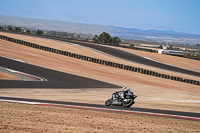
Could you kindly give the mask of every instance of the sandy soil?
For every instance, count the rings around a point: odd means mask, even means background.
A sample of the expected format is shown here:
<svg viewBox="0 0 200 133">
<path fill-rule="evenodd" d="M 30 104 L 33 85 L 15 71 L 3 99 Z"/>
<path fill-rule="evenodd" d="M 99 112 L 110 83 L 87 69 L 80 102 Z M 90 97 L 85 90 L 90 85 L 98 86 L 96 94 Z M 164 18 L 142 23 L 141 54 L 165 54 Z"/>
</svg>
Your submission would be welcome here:
<svg viewBox="0 0 200 133">
<path fill-rule="evenodd" d="M 131 114 L 117 113 L 111 113 L 107 112 L 95 111 L 76 109 L 55 107 L 45 107 L 33 105 L 29 105 L 8 103 L 0 102 L 0 132 L 20 133 L 39 132 L 46 132 L 50 133 L 61 132 L 71 132 L 75 133 L 84 132 L 92 132 L 117 133 L 115 132 L 122 133 L 127 133 L 140 132 L 145 133 L 152 132 L 156 133 L 165 132 L 200 132 L 199 122 L 195 121 L 191 121 L 175 119 L 158 117 L 147 116 Z"/>
<path fill-rule="evenodd" d="M 0 72 L 0 79 L 12 79 L 16 80 L 21 79 L 19 77 L 12 75 L 6 73 Z"/>
<path fill-rule="evenodd" d="M 0 40 L 0 55 L 1 55 L 22 60 L 32 64 L 61 71 L 95 79 L 119 85 L 129 87 L 137 95 L 135 107 L 150 108 L 196 112 L 200 113 L 200 87 L 193 85 L 154 77 L 150 76 L 109 67 L 80 60 L 35 49 Z M 52 131 L 60 131 L 65 132 L 66 127 L 65 126 L 69 124 L 69 128 L 66 130 L 78 132 L 80 129 L 84 132 L 107 132 L 113 131 L 127 132 L 127 127 L 123 126 L 123 125 L 128 123 L 132 125 L 130 129 L 143 132 L 161 132 L 165 131 L 172 132 L 182 132 L 199 131 L 199 127 L 191 121 L 180 120 L 155 117 L 132 115 L 117 113 L 110 113 L 97 111 L 75 110 L 79 112 L 74 113 L 74 109 L 58 108 L 60 109 L 49 107 L 44 107 L 5 103 L 1 105 L 0 112 L 2 120 L 0 120 L 0 131 L 12 131 L 12 129 L 19 132 L 23 130 L 31 132 L 35 132 L 47 130 L 51 130 L 44 127 L 48 126 L 53 128 Z M 0 89 L 0 96 L 18 97 L 64 101 L 79 102 L 103 104 L 111 95 L 116 90 L 112 89 L 88 89 L 84 88 L 79 90 L 53 89 L 5 89 Z M 86 128 L 85 123 L 83 123 L 89 119 L 84 119 L 85 115 L 79 115 L 86 113 L 86 117 L 93 118 L 95 115 L 94 121 L 100 120 L 99 122 L 94 124 L 92 123 L 93 119 L 87 123 L 92 128 Z M 79 126 L 84 128 L 75 128 L 77 125 L 72 124 L 73 122 L 77 122 L 79 120 Z M 15 119 L 19 122 L 21 126 L 16 126 Z M 102 57 L 112 59 L 112 58 L 105 55 L 101 55 Z M 98 56 L 100 53 L 94 52 L 94 56 Z M 114 58 L 119 62 L 123 62 L 124 61 Z M 71 124 L 67 123 L 67 119 L 72 122 Z M 194 68 L 198 66 L 193 62 Z M 38 115 L 38 109 L 42 114 Z M 23 35 L 20 39 L 25 40 Z M 128 118 L 128 121 L 125 121 L 124 118 Z M 121 118 L 124 123 L 120 123 L 120 122 Z M 40 123 L 43 128 L 39 128 Z M 116 120 L 116 122 L 110 121 L 111 120 Z M 69 110 L 73 110 L 73 114 Z M 47 124 L 43 122 L 47 120 Z M 50 39 L 48 43 L 52 42 Z M 41 43 L 39 40 L 37 44 Z M 29 116 L 28 114 L 35 114 Z M 114 125 L 116 126 L 110 126 L 110 124 Z M 14 115 L 8 115 L 9 113 Z M 104 120 L 106 124 L 104 126 Z M 186 77 L 190 76 L 184 75 Z M 121 124 L 123 128 L 119 125 Z"/>
</svg>

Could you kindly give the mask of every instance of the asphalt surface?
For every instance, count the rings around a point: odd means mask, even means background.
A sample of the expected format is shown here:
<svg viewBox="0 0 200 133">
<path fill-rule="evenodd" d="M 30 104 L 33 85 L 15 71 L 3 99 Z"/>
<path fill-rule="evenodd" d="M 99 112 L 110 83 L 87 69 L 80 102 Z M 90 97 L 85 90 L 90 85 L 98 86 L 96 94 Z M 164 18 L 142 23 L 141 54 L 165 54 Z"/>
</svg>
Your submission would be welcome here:
<svg viewBox="0 0 200 133">
<path fill-rule="evenodd" d="M 95 104 L 81 103 L 71 102 L 57 101 L 45 100 L 33 99 L 21 98 L 5 97 L 0 97 L 0 99 L 9 100 L 21 101 L 30 102 L 48 103 L 51 104 L 68 105 L 82 106 L 89 107 L 103 108 L 108 109 L 115 109 L 119 110 L 134 111 L 145 112 L 161 114 L 166 114 L 164 115 L 160 115 L 163 116 L 167 117 L 167 115 L 175 116 L 173 115 L 181 116 L 192 117 L 199 118 L 195 120 L 200 120 L 200 113 L 183 112 L 179 111 L 163 110 L 156 109 L 140 108 L 133 107 L 129 108 L 125 108 L 121 106 L 108 106 Z"/>
<path fill-rule="evenodd" d="M 197 72 L 181 68 L 165 64 L 153 61 L 142 57 L 134 54 L 133 53 L 125 52 L 125 51 L 110 47 L 106 47 L 102 45 L 96 45 L 88 43 L 81 42 L 69 40 L 64 40 L 67 42 L 68 42 L 81 45 L 82 46 L 84 46 L 98 50 L 111 55 L 117 57 L 130 61 L 146 65 L 163 69 L 168 70 L 185 74 L 187 74 L 200 77 L 200 72 Z"/>
<path fill-rule="evenodd" d="M 121 88 L 121 86 L 119 86 L 104 82 L 88 78 L 70 74 L 41 67 L 13 60 L 2 57 L 0 57 L 0 66 L 3 67 L 11 69 L 25 73 L 41 77 L 46 79 L 49 81 L 28 81 L 8 80 L 0 80 L 0 88 Z"/>
</svg>

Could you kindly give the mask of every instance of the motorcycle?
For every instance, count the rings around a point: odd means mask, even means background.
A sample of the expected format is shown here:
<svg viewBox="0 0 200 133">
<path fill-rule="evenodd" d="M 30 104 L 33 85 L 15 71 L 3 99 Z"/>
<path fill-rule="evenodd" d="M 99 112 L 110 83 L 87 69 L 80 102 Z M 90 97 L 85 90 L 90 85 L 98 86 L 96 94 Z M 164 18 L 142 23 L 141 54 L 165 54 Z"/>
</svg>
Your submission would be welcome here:
<svg viewBox="0 0 200 133">
<path fill-rule="evenodd" d="M 137 96 L 132 93 L 134 92 L 128 91 L 116 91 L 116 92 L 112 94 L 112 98 L 108 99 L 105 103 L 106 106 L 112 106 L 110 105 L 119 106 L 127 107 L 127 108 L 132 106 L 135 102 L 134 100 Z"/>
</svg>

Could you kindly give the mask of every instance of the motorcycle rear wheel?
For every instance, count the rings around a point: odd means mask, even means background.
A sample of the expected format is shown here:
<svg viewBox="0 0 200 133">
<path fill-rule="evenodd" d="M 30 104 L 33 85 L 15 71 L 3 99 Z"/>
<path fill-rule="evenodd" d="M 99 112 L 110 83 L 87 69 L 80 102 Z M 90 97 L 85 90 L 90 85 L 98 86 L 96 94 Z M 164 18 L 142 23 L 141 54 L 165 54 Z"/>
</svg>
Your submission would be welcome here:
<svg viewBox="0 0 200 133">
<path fill-rule="evenodd" d="M 123 102 L 123 107 L 128 107 L 126 108 L 130 107 L 135 103 L 133 99 L 129 99 L 129 102 L 127 103 Z"/>
</svg>

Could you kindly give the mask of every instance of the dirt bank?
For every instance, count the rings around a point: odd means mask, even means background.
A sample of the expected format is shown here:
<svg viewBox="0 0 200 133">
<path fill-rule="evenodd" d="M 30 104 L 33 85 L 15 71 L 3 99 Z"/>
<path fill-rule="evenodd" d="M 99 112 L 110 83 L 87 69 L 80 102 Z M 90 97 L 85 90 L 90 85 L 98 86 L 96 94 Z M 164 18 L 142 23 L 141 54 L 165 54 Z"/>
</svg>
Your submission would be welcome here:
<svg viewBox="0 0 200 133">
<path fill-rule="evenodd" d="M 34 133 L 43 132 L 53 133 L 56 132 L 71 132 L 75 133 L 84 132 L 90 133 L 91 132 L 105 132 L 114 133 L 118 132 L 122 133 L 141 132 L 152 132 L 156 133 L 165 132 L 200 132 L 199 122 L 195 121 L 182 120 L 176 119 L 157 117 L 138 115 L 133 114 L 115 113 L 104 112 L 98 111 L 94 111 L 77 109 L 54 107 L 47 107 L 32 105 L 17 104 L 0 102 L 0 132 L 18 132 L 23 133 L 36 132 Z"/>
</svg>

